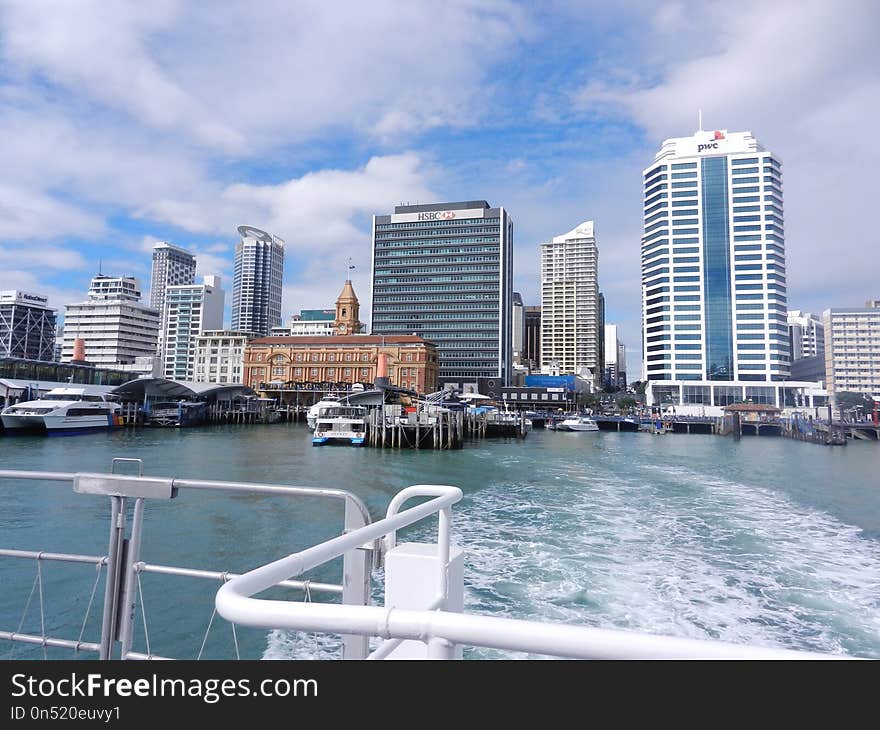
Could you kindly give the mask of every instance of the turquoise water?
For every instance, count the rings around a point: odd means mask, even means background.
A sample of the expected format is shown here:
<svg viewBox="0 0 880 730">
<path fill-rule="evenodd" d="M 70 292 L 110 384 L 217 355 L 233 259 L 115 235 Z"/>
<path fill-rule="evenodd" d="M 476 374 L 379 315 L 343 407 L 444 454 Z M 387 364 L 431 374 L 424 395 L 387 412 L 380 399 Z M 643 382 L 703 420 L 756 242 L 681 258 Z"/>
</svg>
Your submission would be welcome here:
<svg viewBox="0 0 880 730">
<path fill-rule="evenodd" d="M 466 551 L 466 611 L 770 646 L 880 658 L 880 444 L 866 442 L 831 448 L 776 438 L 733 439 L 706 435 L 586 434 L 533 431 L 525 441 L 492 440 L 454 452 L 400 451 L 311 446 L 305 426 L 280 424 L 181 430 L 129 430 L 64 438 L 0 437 L 0 468 L 107 472 L 113 457 L 143 458 L 145 474 L 346 488 L 361 496 L 375 518 L 381 516 L 393 494 L 411 483 L 443 483 L 462 487 L 466 498 L 454 511 L 454 538 Z M 216 570 L 243 571 L 339 533 L 343 516 L 340 503 L 224 495 L 182 490 L 177 500 L 147 505 L 143 557 L 147 562 Z M 108 504 L 104 498 L 76 494 L 59 484 L 0 482 L 0 547 L 98 554 L 106 552 Z M 151 651 L 187 659 L 198 655 L 212 612 L 215 583 L 145 574 L 141 585 Z M 79 634 L 96 575 L 94 567 L 47 564 L 43 567 L 45 620 L 50 634 L 74 638 Z M 286 658 L 335 655 L 337 638 L 237 629 L 242 657 Z M 35 575 L 34 563 L 0 558 L 0 630 L 17 630 Z M 230 624 L 215 618 L 203 654 L 213 658 L 234 656 Z M 98 641 L 101 585 L 83 639 Z M 21 630 L 38 632 L 41 617 L 36 594 Z M 413 528 L 407 537 L 429 539 L 437 521 Z M 12 657 L 42 658 L 43 649 L 16 646 Z M 314 572 L 312 579 L 339 581 L 337 565 Z M 140 621 L 134 649 L 144 652 L 147 642 Z M 489 650 L 470 650 L 470 657 L 499 656 Z M 49 649 L 47 657 L 71 657 L 70 651 Z M 9 646 L 0 642 L 0 656 L 9 656 Z"/>
</svg>

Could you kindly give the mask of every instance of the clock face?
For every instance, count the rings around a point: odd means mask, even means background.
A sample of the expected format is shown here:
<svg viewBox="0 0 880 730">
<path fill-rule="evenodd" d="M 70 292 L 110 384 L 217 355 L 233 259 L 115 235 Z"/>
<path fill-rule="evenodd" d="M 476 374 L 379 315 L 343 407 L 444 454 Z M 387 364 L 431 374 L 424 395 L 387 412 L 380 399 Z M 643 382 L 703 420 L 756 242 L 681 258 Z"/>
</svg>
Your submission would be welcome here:
<svg viewBox="0 0 880 730">
<path fill-rule="evenodd" d="M 345 324 L 339 324 L 337 328 L 340 333 L 344 333 L 345 332 L 347 328 Z"/>
</svg>

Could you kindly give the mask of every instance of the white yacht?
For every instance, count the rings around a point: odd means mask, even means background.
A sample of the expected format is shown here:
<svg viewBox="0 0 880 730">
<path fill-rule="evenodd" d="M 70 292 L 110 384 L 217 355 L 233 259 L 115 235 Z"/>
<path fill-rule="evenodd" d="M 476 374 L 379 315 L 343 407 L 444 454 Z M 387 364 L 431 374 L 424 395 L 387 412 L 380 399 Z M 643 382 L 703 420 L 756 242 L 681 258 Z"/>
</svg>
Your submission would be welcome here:
<svg viewBox="0 0 880 730">
<path fill-rule="evenodd" d="M 324 395 L 321 400 L 311 406 L 307 413 L 307 423 L 310 430 L 314 431 L 316 426 L 317 420 L 323 409 L 331 407 L 337 407 L 341 404 L 338 397 L 331 395 Z"/>
<path fill-rule="evenodd" d="M 324 407 L 317 419 L 312 441 L 313 447 L 332 443 L 361 446 L 365 445 L 365 441 L 367 426 L 367 411 L 365 407 L 341 405 L 337 403 L 335 407 Z"/>
<path fill-rule="evenodd" d="M 587 416 L 578 416 L 565 419 L 556 425 L 556 430 L 567 431 L 599 431 L 599 427 L 593 419 Z"/>
<path fill-rule="evenodd" d="M 39 399 L 17 403 L 7 407 L 0 414 L 5 431 L 43 431 L 50 434 L 100 429 L 109 429 L 123 425 L 120 405 L 112 400 L 107 387 L 83 385 L 53 388 Z"/>
</svg>

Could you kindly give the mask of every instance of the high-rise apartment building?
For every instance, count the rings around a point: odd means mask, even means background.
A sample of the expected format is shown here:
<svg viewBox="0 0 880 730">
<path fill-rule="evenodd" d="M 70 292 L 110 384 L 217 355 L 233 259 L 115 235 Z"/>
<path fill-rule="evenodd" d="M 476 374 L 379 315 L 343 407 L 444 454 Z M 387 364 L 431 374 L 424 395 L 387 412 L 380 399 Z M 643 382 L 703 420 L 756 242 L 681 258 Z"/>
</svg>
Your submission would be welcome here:
<svg viewBox="0 0 880 730">
<path fill-rule="evenodd" d="M 87 301 L 66 305 L 62 354 L 62 362 L 70 362 L 73 358 L 75 338 L 84 339 L 86 361 L 94 365 L 103 366 L 122 364 L 134 364 L 136 358 L 156 356 L 160 315 L 158 311 L 140 303 L 141 292 L 136 278 L 126 276 L 116 277 L 99 274 L 91 280 Z"/>
<path fill-rule="evenodd" d="M 538 368 L 540 364 L 541 319 L 541 306 L 526 306 L 524 309 L 524 350 L 523 361 L 531 367 Z"/>
<path fill-rule="evenodd" d="M 162 339 L 165 328 L 164 316 L 165 306 L 165 294 L 167 287 L 177 285 L 187 285 L 195 283 L 196 260 L 195 256 L 184 249 L 167 242 L 158 242 L 153 246 L 152 257 L 151 286 L 150 295 L 150 307 L 160 312 L 160 324 L 159 349 L 162 350 Z"/>
<path fill-rule="evenodd" d="M 202 284 L 178 285 L 166 287 L 164 320 L 165 328 L 163 335 L 163 378 L 191 381 L 195 379 L 197 339 L 207 330 L 217 330 L 222 328 L 225 297 L 219 276 L 205 276 Z"/>
<path fill-rule="evenodd" d="M 823 311 L 827 388 L 832 401 L 836 401 L 836 395 L 842 392 L 855 392 L 880 398 L 880 301 L 868 301 L 869 306 L 864 308 L 833 308 Z"/>
<path fill-rule="evenodd" d="M 787 321 L 789 333 L 789 343 L 792 363 L 800 359 L 819 356 L 824 359 L 825 348 L 824 333 L 824 326 L 821 317 L 799 310 L 790 310 L 787 314 Z"/>
<path fill-rule="evenodd" d="M 522 298 L 519 292 L 513 292 L 512 297 L 512 313 L 511 317 L 512 327 L 512 350 L 521 361 L 525 335 L 525 329 L 524 308 Z"/>
<path fill-rule="evenodd" d="M 593 221 L 585 221 L 570 232 L 553 238 L 551 242 L 541 244 L 541 368 L 557 370 L 561 374 L 575 374 L 589 379 L 597 384 L 601 382 L 600 307 L 598 284 L 598 251 Z"/>
<path fill-rule="evenodd" d="M 618 324 L 606 324 L 604 331 L 605 342 L 604 351 L 604 385 L 614 387 L 626 387 L 627 383 L 626 376 L 626 347 L 619 339 Z"/>
<path fill-rule="evenodd" d="M 396 206 L 393 214 L 373 216 L 372 306 L 372 334 L 415 334 L 437 345 L 440 361 L 439 374 L 441 384 L 475 382 L 477 378 L 499 379 L 504 385 L 510 380 L 512 331 L 511 323 L 513 266 L 512 262 L 513 222 L 504 208 L 493 208 L 484 200 L 462 202 Z"/>
<path fill-rule="evenodd" d="M 282 287 L 284 256 L 284 240 L 256 228 L 244 225 L 238 227 L 240 238 L 235 251 L 232 302 L 232 330 L 252 332 L 259 335 L 267 335 L 273 327 L 281 326 Z"/>
<path fill-rule="evenodd" d="M 700 131 L 692 136 L 665 140 L 651 165 L 644 172 L 644 232 L 642 238 L 643 349 L 646 379 L 666 381 L 780 381 L 790 377 L 781 162 L 761 145 L 750 132 Z M 709 397 L 701 392 L 695 398 Z"/>
<path fill-rule="evenodd" d="M 44 361 L 55 361 L 56 321 L 56 310 L 48 306 L 48 298 L 34 293 L 13 290 L 0 292 L 0 357 L 5 357 Z"/>
</svg>

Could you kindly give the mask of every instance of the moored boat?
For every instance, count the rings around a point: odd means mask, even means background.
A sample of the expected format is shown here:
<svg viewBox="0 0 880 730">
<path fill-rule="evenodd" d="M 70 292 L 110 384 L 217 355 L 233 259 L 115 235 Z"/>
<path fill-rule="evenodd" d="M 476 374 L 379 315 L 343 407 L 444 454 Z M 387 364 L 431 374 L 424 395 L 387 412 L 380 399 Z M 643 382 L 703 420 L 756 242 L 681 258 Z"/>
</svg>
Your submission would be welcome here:
<svg viewBox="0 0 880 730">
<path fill-rule="evenodd" d="M 39 399 L 17 403 L 4 409 L 0 415 L 5 430 L 10 433 L 34 431 L 50 434 L 75 433 L 91 430 L 105 430 L 123 426 L 120 404 L 112 401 L 106 388 L 86 385 L 72 385 L 52 389 Z"/>
<path fill-rule="evenodd" d="M 313 446 L 337 443 L 347 445 L 363 446 L 365 444 L 367 425 L 367 409 L 363 407 L 338 405 L 334 407 L 325 407 L 321 409 L 321 414 L 317 419 L 312 441 Z"/>
<path fill-rule="evenodd" d="M 597 423 L 591 418 L 587 416 L 580 416 L 576 417 L 568 418 L 556 424 L 556 430 L 567 431 L 587 432 L 600 431 Z"/>
</svg>

